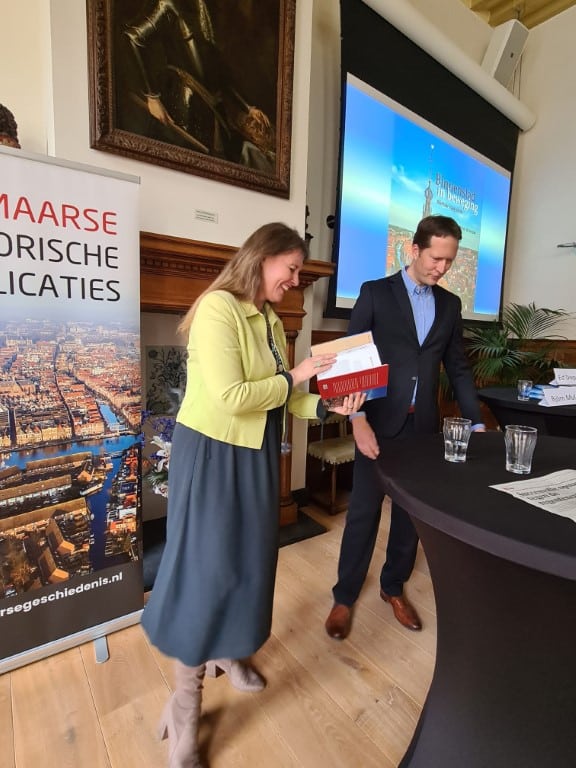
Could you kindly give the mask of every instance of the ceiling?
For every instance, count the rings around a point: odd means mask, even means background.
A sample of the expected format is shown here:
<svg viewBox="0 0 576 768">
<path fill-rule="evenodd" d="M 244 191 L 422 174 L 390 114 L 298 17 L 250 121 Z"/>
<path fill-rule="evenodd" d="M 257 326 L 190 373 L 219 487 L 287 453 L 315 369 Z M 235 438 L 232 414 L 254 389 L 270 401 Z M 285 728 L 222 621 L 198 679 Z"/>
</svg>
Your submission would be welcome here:
<svg viewBox="0 0 576 768">
<path fill-rule="evenodd" d="M 542 23 L 564 11 L 576 5 L 576 0 L 462 0 L 463 3 L 489 24 L 494 27 L 512 19 L 516 19 L 529 29 Z"/>
</svg>

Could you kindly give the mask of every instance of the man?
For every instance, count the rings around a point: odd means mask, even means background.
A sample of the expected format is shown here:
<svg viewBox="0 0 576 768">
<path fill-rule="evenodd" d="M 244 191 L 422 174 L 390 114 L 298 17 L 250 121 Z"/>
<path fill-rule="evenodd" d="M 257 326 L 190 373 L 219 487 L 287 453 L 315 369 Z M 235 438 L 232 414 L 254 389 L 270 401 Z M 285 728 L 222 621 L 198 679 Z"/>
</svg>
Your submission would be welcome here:
<svg viewBox="0 0 576 768">
<path fill-rule="evenodd" d="M 375 470 L 380 445 L 384 440 L 401 439 L 417 433 L 433 433 L 439 430 L 438 395 L 440 364 L 444 364 L 463 416 L 472 420 L 474 430 L 484 431 L 476 391 L 462 345 L 460 298 L 437 285 L 453 264 L 462 235 L 460 227 L 452 218 L 435 214 L 421 220 L 413 237 L 411 264 L 390 277 L 364 283 L 351 315 L 348 335 L 371 330 L 382 362 L 389 364 L 388 396 L 367 402 L 352 421 L 356 449 L 352 492 L 342 540 L 338 569 L 338 583 L 333 587 L 334 605 L 324 625 L 332 638 L 343 639 L 350 633 L 353 606 L 358 597 L 366 576 L 376 541 L 384 493 Z M 420 631 L 422 624 L 414 608 L 403 595 L 403 586 L 413 570 L 418 544 L 417 534 L 407 512 L 393 502 L 386 558 L 380 577 L 380 597 L 391 605 L 397 620 L 406 628 Z"/>
</svg>

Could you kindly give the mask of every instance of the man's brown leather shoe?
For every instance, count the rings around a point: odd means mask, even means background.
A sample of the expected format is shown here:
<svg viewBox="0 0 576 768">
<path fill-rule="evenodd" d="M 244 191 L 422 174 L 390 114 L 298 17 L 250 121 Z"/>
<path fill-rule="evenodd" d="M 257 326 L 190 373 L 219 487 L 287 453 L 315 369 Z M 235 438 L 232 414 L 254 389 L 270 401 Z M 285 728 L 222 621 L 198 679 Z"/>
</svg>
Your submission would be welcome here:
<svg viewBox="0 0 576 768">
<path fill-rule="evenodd" d="M 379 594 L 383 600 L 391 605 L 395 616 L 399 623 L 410 630 L 417 631 L 422 630 L 422 623 L 414 607 L 402 596 L 390 596 L 381 589 Z"/>
<path fill-rule="evenodd" d="M 350 632 L 352 619 L 351 616 L 351 608 L 342 604 L 335 603 L 332 608 L 325 624 L 326 631 L 329 636 L 333 638 L 342 640 L 346 638 Z"/>
</svg>

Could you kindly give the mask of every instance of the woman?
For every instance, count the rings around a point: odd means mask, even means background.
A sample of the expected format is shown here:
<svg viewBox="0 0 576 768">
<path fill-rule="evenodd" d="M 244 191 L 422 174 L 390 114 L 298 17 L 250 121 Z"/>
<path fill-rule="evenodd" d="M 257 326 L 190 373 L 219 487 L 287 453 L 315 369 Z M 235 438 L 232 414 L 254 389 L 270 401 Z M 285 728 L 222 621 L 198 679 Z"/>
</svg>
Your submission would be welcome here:
<svg viewBox="0 0 576 768">
<path fill-rule="evenodd" d="M 286 410 L 305 419 L 324 415 L 318 396 L 297 391 L 296 386 L 331 367 L 334 355 L 314 355 L 288 371 L 286 340 L 280 320 L 272 308 L 297 281 L 308 250 L 304 240 L 284 223 L 267 224 L 252 234 L 213 283 L 193 305 L 182 322 L 181 330 L 188 333 L 187 385 L 173 437 L 169 478 L 167 542 L 155 584 L 141 621 L 153 644 L 175 659 L 175 689 L 163 712 L 160 736 L 169 738 L 169 768 L 200 767 L 197 740 L 203 675 L 226 671 L 232 684 L 241 690 L 260 691 L 266 682 L 245 660 L 269 638 L 278 543 L 279 461 Z M 346 398 L 337 413 L 347 414 L 360 408 L 366 396 L 359 394 Z"/>
</svg>

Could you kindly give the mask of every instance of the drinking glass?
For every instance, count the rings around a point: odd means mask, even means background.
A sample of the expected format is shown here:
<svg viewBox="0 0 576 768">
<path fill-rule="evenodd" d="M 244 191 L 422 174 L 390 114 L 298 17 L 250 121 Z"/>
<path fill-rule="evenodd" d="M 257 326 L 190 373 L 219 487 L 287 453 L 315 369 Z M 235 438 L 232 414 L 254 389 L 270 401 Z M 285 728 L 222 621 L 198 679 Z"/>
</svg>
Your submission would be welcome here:
<svg viewBox="0 0 576 768">
<path fill-rule="evenodd" d="M 523 425 L 506 425 L 505 430 L 506 464 L 506 470 L 518 474 L 530 474 L 532 461 L 537 439 L 537 428 Z"/>
<path fill-rule="evenodd" d="M 472 426 L 471 420 L 457 417 L 446 417 L 443 423 L 444 445 L 444 459 L 450 462 L 458 463 L 466 461 L 467 448 Z"/>
<path fill-rule="evenodd" d="M 533 386 L 533 382 L 531 380 L 521 379 L 517 383 L 517 399 L 520 401 L 529 401 L 529 394 Z"/>
</svg>

